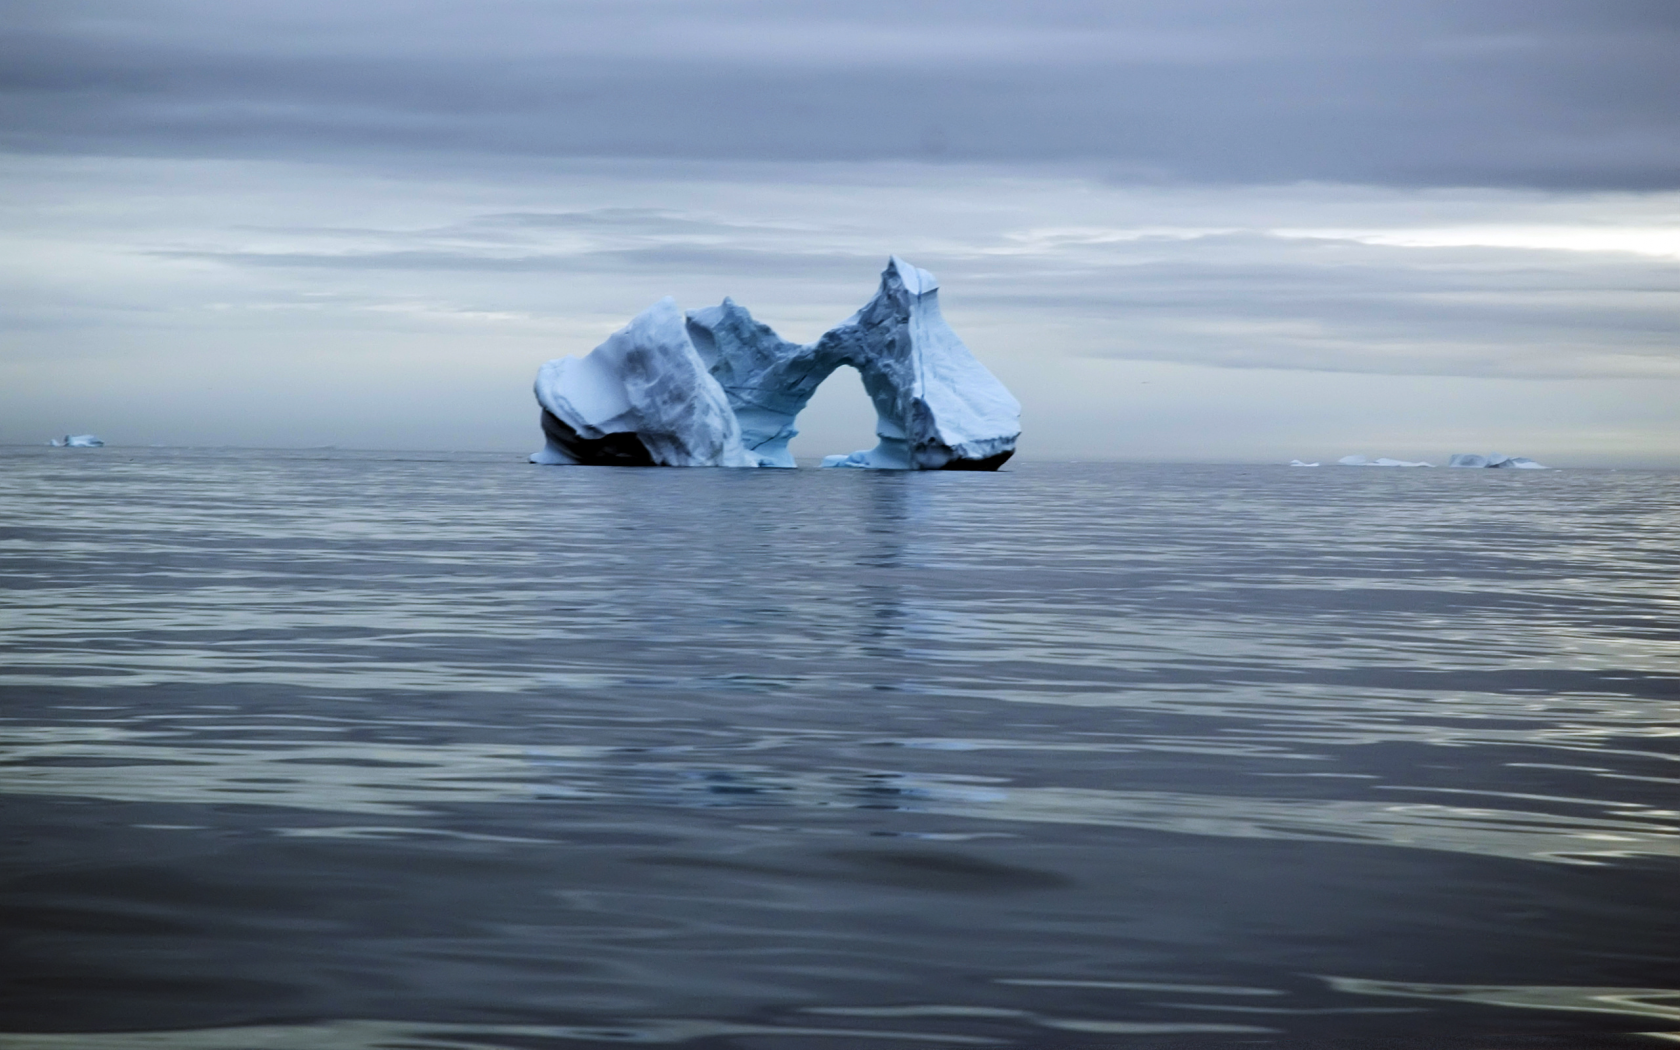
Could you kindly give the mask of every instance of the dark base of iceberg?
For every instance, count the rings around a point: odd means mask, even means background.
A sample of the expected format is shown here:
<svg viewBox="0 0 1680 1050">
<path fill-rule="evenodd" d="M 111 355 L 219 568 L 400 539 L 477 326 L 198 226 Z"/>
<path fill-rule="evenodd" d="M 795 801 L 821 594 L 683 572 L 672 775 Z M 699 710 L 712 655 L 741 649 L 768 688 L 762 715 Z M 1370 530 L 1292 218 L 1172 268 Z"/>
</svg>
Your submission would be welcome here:
<svg viewBox="0 0 1680 1050">
<path fill-rule="evenodd" d="M 840 366 L 855 367 L 877 412 L 876 448 L 824 459 L 823 466 L 899 470 L 996 470 L 1015 453 L 1021 406 L 943 321 L 934 276 L 894 257 L 885 269 L 876 295 L 857 313 L 810 345 L 787 342 L 732 301 L 683 314 L 669 297 L 653 305 L 585 357 L 550 360 L 539 371 L 535 386 L 546 447 L 529 458 L 535 463 L 649 466 L 795 467 L 787 442 L 798 433 L 793 424 L 821 383 Z"/>
<path fill-rule="evenodd" d="M 557 448 L 565 453 L 566 459 L 549 459 L 542 462 L 557 463 L 565 462 L 582 465 L 641 466 L 657 466 L 648 450 L 634 433 L 623 432 L 611 433 L 595 439 L 584 438 L 563 421 L 545 409 L 541 415 L 541 426 L 548 443 L 547 452 Z"/>
<path fill-rule="evenodd" d="M 951 460 L 939 468 L 945 470 L 994 471 L 998 469 L 1014 455 L 1013 449 L 995 454 L 991 456 L 973 460 L 957 459 Z"/>
</svg>

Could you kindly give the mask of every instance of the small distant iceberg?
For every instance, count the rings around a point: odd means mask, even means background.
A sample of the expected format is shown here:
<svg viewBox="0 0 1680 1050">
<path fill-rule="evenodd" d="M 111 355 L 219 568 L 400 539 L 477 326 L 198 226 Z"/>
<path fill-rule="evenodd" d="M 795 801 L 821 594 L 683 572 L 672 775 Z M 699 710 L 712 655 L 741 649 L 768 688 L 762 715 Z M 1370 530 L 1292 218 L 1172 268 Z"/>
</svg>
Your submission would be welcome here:
<svg viewBox="0 0 1680 1050">
<path fill-rule="evenodd" d="M 62 438 L 50 439 L 49 444 L 54 447 L 75 447 L 79 448 L 92 447 L 103 447 L 105 442 L 93 434 L 81 434 L 77 435 L 67 435 Z"/>
<path fill-rule="evenodd" d="M 1431 468 L 1433 464 L 1421 461 L 1408 461 L 1384 457 L 1369 459 L 1362 455 L 1355 454 L 1343 457 L 1337 461 L 1339 465 L 1348 466 L 1403 467 L 1416 467 Z"/>
<path fill-rule="evenodd" d="M 1447 465 L 1453 468 L 1503 468 L 1526 469 L 1550 469 L 1541 464 L 1525 457 L 1510 457 L 1495 452 L 1487 455 L 1473 454 L 1452 454 Z"/>
<path fill-rule="evenodd" d="M 1316 462 L 1305 462 L 1299 459 L 1294 459 L 1288 464 L 1292 467 L 1317 467 L 1321 465 Z"/>
</svg>

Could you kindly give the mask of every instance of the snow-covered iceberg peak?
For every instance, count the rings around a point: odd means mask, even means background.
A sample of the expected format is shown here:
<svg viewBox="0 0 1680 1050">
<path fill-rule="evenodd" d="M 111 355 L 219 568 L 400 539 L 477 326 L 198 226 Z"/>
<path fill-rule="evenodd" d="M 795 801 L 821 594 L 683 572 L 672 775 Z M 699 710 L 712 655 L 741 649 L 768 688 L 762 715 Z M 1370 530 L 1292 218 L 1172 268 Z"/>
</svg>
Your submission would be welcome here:
<svg viewBox="0 0 1680 1050">
<path fill-rule="evenodd" d="M 1012 455 L 1019 432 L 1019 403 L 971 354 L 941 316 L 934 276 L 893 256 L 872 299 L 853 316 L 811 344 L 789 343 L 730 299 L 680 318 L 669 298 L 655 305 L 585 358 L 551 361 L 541 368 L 536 387 L 548 443 L 534 462 L 793 467 L 787 443 L 797 432 L 793 423 L 825 378 L 842 365 L 856 367 L 877 410 L 877 448 L 829 458 L 825 465 L 904 469 L 995 469 Z"/>
</svg>

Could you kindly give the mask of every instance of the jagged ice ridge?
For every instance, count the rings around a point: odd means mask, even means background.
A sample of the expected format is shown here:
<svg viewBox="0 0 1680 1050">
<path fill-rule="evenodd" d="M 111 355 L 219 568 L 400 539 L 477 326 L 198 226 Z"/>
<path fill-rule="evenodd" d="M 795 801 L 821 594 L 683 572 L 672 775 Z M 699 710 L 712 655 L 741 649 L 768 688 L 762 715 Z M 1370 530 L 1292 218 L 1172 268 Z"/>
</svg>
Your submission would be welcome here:
<svg viewBox="0 0 1680 1050">
<path fill-rule="evenodd" d="M 855 367 L 877 412 L 876 448 L 825 458 L 824 466 L 900 469 L 994 470 L 1013 454 L 1019 433 L 1019 402 L 973 355 L 941 317 L 934 276 L 894 256 L 889 260 L 876 295 L 855 314 L 810 344 L 789 343 L 728 297 L 718 306 L 681 313 L 672 298 L 661 299 L 585 357 L 553 359 L 540 368 L 535 385 L 546 445 L 530 457 L 535 463 L 747 467 L 795 467 L 787 442 L 798 433 L 793 424 L 819 386 L 837 367 Z"/>
</svg>

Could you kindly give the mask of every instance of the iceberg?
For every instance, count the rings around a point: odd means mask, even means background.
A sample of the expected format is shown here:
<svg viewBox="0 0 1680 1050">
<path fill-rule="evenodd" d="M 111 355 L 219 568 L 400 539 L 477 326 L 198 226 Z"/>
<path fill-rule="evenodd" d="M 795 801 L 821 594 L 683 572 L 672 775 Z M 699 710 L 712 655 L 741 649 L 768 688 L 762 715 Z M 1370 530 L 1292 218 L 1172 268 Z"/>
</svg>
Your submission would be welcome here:
<svg viewBox="0 0 1680 1050">
<path fill-rule="evenodd" d="M 1293 459 L 1288 466 L 1295 467 L 1317 467 L 1321 465 L 1317 462 L 1305 462 L 1299 459 Z"/>
<path fill-rule="evenodd" d="M 561 358 L 542 365 L 535 386 L 546 443 L 530 460 L 537 463 L 794 468 L 787 444 L 798 433 L 794 422 L 822 382 L 840 366 L 855 367 L 877 412 L 875 448 L 825 458 L 824 466 L 912 470 L 935 469 L 994 470 L 1013 455 L 1019 434 L 1020 403 L 975 357 L 942 318 L 934 276 L 894 256 L 888 261 L 875 296 L 856 313 L 809 345 L 786 341 L 731 299 L 682 315 L 669 297 L 654 305 L 584 358 Z"/>
<path fill-rule="evenodd" d="M 1434 467 L 1431 463 L 1420 461 L 1408 461 L 1383 457 L 1368 460 L 1366 456 L 1356 454 L 1343 457 L 1337 461 L 1339 465 L 1350 466 L 1407 467 Z"/>
<path fill-rule="evenodd" d="M 1452 454 L 1447 465 L 1454 468 L 1503 468 L 1526 469 L 1548 469 L 1543 465 L 1525 457 L 1511 457 L 1496 453 L 1485 454 Z"/>
<path fill-rule="evenodd" d="M 79 435 L 67 435 L 62 438 L 54 438 L 49 441 L 49 445 L 56 447 L 103 447 L 105 443 L 95 435 L 89 434 L 81 434 Z"/>
</svg>

